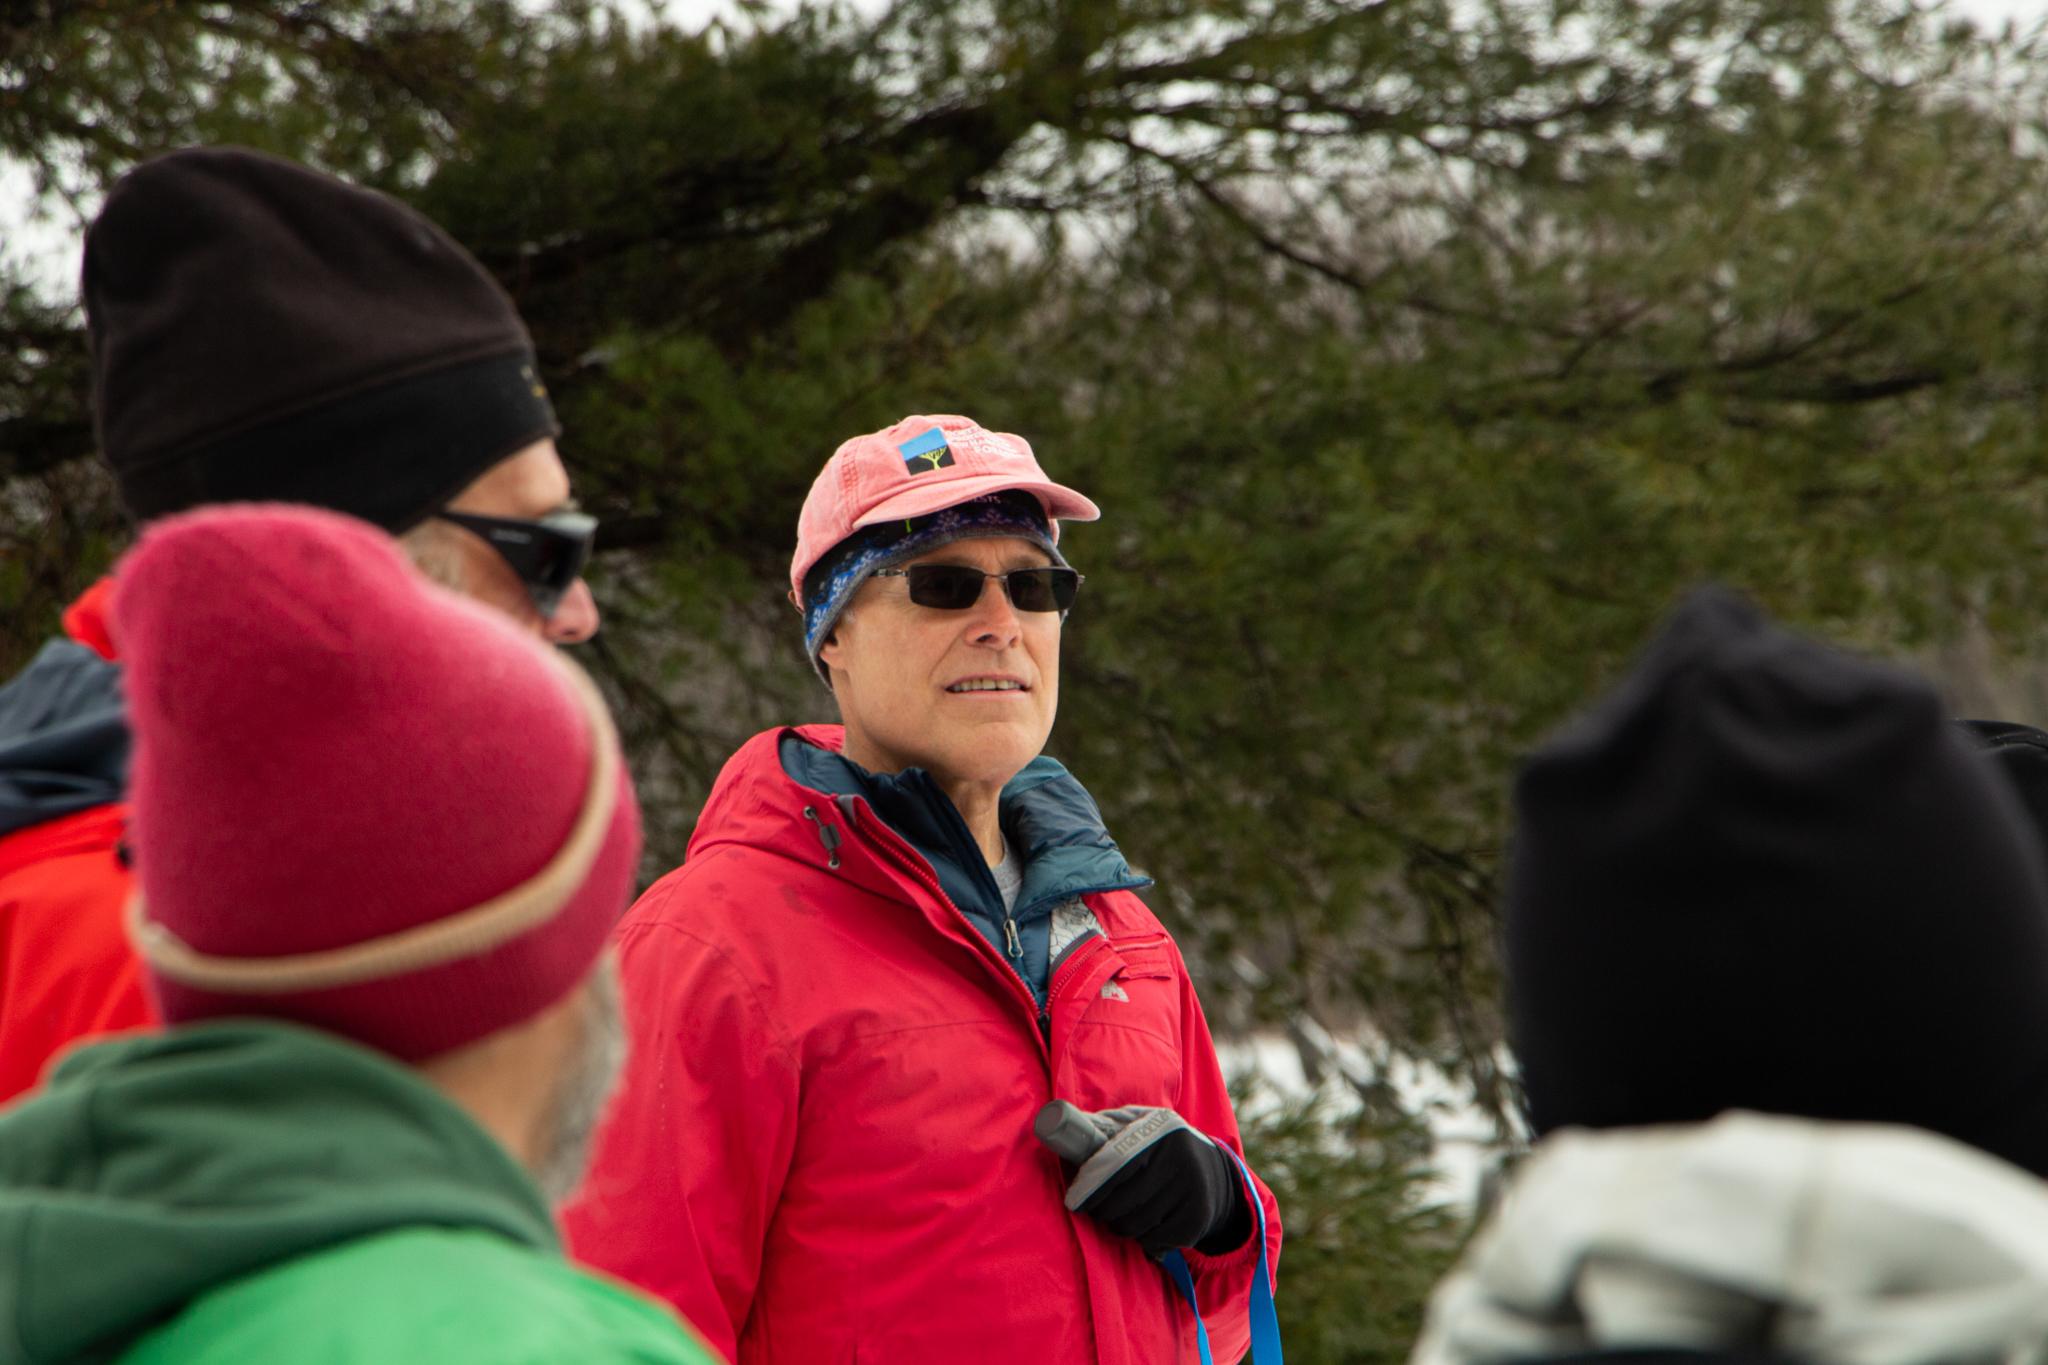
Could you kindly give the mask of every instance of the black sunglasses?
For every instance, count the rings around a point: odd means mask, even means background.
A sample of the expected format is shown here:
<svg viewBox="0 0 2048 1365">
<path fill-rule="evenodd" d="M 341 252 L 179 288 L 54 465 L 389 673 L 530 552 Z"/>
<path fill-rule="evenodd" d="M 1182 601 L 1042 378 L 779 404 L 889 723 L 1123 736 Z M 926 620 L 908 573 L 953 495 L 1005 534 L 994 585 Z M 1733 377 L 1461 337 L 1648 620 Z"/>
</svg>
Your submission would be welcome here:
<svg viewBox="0 0 2048 1365">
<path fill-rule="evenodd" d="M 1072 606 L 1085 576 L 1068 567 L 1025 568 L 1002 573 L 990 573 L 965 565 L 919 564 L 908 568 L 876 571 L 874 577 L 905 577 L 911 601 L 921 606 L 950 611 L 970 609 L 979 601 L 986 579 L 1001 580 L 1013 606 L 1020 611 L 1035 612 L 1068 611 Z"/>
<path fill-rule="evenodd" d="M 578 511 L 557 511 L 535 520 L 504 518 L 442 510 L 433 516 L 460 526 L 483 538 L 522 581 L 543 620 L 552 618 L 565 595 L 581 575 L 591 553 L 598 524 L 596 518 Z"/>
</svg>

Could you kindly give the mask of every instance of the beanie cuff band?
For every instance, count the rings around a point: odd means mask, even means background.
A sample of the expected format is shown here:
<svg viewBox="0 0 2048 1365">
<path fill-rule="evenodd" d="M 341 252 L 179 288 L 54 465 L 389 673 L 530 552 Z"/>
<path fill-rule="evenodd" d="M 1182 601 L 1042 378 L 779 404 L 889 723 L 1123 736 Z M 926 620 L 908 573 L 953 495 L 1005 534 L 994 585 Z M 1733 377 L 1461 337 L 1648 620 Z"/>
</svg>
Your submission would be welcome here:
<svg viewBox="0 0 2048 1365">
<path fill-rule="evenodd" d="M 557 436 L 561 430 L 530 351 L 521 349 L 408 376 L 152 460 L 114 458 L 122 499 L 139 521 L 207 504 L 255 501 L 300 501 L 348 513 L 396 535 L 419 524 L 491 466 L 536 441 Z"/>
<path fill-rule="evenodd" d="M 604 846 L 619 797 L 619 745 L 610 713 L 594 683 L 579 667 L 549 649 L 548 656 L 567 674 L 587 719 L 592 748 L 590 780 L 582 808 L 564 843 L 545 867 L 531 879 L 479 906 L 370 940 L 315 952 L 259 957 L 214 956 L 196 949 L 150 917 L 139 888 L 127 905 L 128 932 L 138 952 L 155 974 L 181 985 L 222 995 L 255 996 L 291 995 L 384 980 L 484 954 L 543 926 L 573 901 Z"/>
<path fill-rule="evenodd" d="M 860 586 L 876 572 L 960 540 L 993 538 L 1021 538 L 1040 546 L 1057 566 L 1067 566 L 1053 538 L 1051 523 L 1036 495 L 1025 490 L 1000 490 L 900 523 L 892 521 L 862 528 L 824 554 L 805 576 L 801 605 L 805 620 L 805 649 L 818 675 L 830 686 L 829 674 L 817 654 Z"/>
</svg>

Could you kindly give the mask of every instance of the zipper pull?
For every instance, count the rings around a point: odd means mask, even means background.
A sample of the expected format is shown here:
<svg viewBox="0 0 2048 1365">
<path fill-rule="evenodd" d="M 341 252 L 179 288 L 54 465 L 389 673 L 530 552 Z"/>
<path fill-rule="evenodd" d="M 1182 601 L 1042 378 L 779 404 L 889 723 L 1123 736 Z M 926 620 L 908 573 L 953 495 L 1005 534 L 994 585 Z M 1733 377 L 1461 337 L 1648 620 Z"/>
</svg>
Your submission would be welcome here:
<svg viewBox="0 0 2048 1365">
<path fill-rule="evenodd" d="M 1014 919 L 1005 919 L 1005 930 L 1008 955 L 1014 959 L 1020 959 L 1022 955 L 1022 947 Z"/>
</svg>

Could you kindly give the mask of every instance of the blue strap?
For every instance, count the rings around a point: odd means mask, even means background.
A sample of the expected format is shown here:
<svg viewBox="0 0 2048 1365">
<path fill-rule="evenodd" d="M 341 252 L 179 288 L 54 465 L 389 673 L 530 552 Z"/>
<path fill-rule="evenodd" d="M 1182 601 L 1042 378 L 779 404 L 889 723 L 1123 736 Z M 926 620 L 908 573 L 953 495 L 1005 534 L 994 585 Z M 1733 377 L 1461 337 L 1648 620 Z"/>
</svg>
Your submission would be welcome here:
<svg viewBox="0 0 2048 1365">
<path fill-rule="evenodd" d="M 1251 1348 L 1250 1357 L 1255 1365 L 1282 1365 L 1282 1350 L 1271 1283 L 1265 1212 L 1257 1188 L 1244 1161 L 1220 1142 L 1215 1145 L 1229 1157 L 1242 1178 L 1249 1203 L 1256 1216 L 1256 1266 L 1248 1308 Z M 1198 1304 L 1192 1273 L 1182 1253 L 1176 1249 L 1161 1259 L 1163 1265 L 1194 1314 L 1201 1365 L 1214 1365 L 1210 1340 Z"/>
<path fill-rule="evenodd" d="M 1194 1316 L 1201 1365 L 1214 1365 L 1211 1343 L 1199 1308 L 1191 1271 L 1182 1252 L 1176 1249 L 1166 1253 L 1161 1262 L 1178 1288 Z"/>
</svg>

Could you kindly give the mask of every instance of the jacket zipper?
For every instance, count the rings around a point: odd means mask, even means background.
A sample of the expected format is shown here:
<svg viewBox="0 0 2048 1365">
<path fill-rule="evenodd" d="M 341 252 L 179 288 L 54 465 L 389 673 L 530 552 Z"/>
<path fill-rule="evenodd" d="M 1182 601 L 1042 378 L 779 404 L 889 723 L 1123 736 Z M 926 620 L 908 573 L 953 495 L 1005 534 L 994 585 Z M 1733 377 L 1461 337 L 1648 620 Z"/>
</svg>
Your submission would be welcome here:
<svg viewBox="0 0 2048 1365">
<path fill-rule="evenodd" d="M 875 843 L 950 910 L 973 943 L 986 945 L 987 940 L 951 899 L 919 858 L 896 847 L 897 837 L 885 827 L 879 831 L 867 831 Z M 1035 1031 L 1049 1069 L 1051 1060 L 1044 1027 L 1049 1021 L 1051 984 L 1049 980 L 1045 1008 L 1039 1007 L 1020 971 L 999 956 L 1005 969 L 1002 975 L 1018 991 L 1040 1027 Z M 848 798 L 841 805 L 856 829 L 861 825 L 859 798 Z M 1014 921 L 1009 921 L 1009 938 L 1015 943 Z"/>
<path fill-rule="evenodd" d="M 996 891 L 996 902 L 1002 903 L 1004 949 L 1013 962 L 1021 962 L 1023 952 L 1014 903 L 1005 903 L 999 888 L 991 876 L 984 879 L 988 889 Z M 985 864 L 985 857 L 955 809 L 953 822 L 957 833 L 965 837 L 967 849 L 971 849 L 974 857 Z M 966 849 L 956 849 L 957 854 Z M 951 809 L 951 802 L 945 804 Z"/>
</svg>

